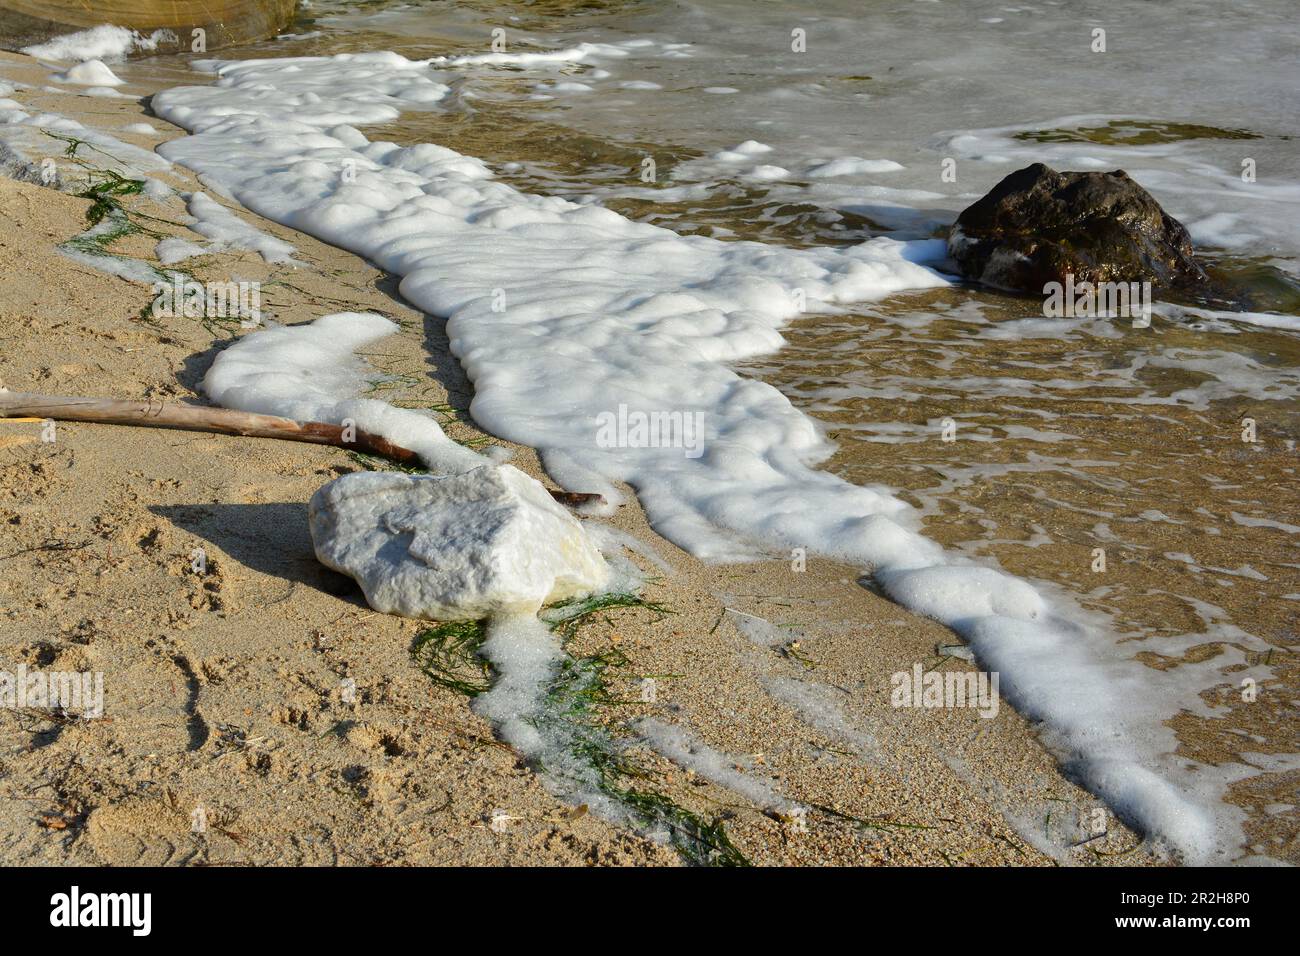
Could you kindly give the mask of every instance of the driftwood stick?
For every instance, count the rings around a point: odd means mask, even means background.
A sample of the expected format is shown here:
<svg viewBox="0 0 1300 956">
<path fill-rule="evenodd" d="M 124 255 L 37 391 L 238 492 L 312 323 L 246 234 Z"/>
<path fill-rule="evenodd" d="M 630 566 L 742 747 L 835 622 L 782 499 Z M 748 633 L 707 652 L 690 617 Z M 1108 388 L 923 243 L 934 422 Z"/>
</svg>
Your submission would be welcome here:
<svg viewBox="0 0 1300 956">
<path fill-rule="evenodd" d="M 323 444 L 371 454 L 403 464 L 419 464 L 418 456 L 411 450 L 394 444 L 381 436 L 358 429 L 352 429 L 352 441 L 345 440 L 342 426 L 318 422 L 301 422 L 283 417 L 251 413 L 216 407 L 195 406 L 161 401 L 133 401 L 11 392 L 0 388 L 0 418 L 45 419 L 175 429 Z M 558 502 L 572 507 L 604 502 L 602 495 L 551 490 L 551 494 Z"/>
<path fill-rule="evenodd" d="M 133 401 L 5 392 L 0 392 L 0 417 L 19 417 L 190 430 L 253 437 L 273 438 L 350 448 L 371 453 L 404 464 L 417 463 L 415 452 L 392 444 L 382 437 L 356 429 L 354 442 L 344 443 L 342 426 L 313 422 L 300 422 L 286 418 L 211 407 L 193 406 L 161 401 Z"/>
</svg>

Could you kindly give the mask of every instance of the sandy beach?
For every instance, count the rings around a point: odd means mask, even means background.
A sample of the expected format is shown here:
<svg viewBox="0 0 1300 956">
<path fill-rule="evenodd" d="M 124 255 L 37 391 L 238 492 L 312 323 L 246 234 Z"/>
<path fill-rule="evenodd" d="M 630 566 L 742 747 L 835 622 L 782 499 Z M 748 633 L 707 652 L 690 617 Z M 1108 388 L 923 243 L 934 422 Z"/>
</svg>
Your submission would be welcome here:
<svg viewBox="0 0 1300 956">
<path fill-rule="evenodd" d="M 0 867 L 49 867 L 23 887 L 41 917 L 52 878 L 50 927 L 83 926 L 79 891 L 117 890 L 121 867 L 187 868 L 158 895 L 159 936 L 191 919 L 174 897 L 211 867 L 997 867 L 995 875 L 879 874 L 902 908 L 1076 900 L 1081 925 L 1245 926 L 1276 911 L 1255 869 L 1300 863 L 1297 618 L 1300 601 L 1300 154 L 1295 151 L 1296 22 L 1282 0 L 1247 0 L 1229 14 L 1208 0 L 1003 7 L 1000 2 L 755 5 L 746 0 L 481 2 L 230 0 L 255 16 L 132 0 L 116 27 L 73 4 L 1 3 L 0 75 Z M 367 883 L 364 873 L 294 874 Z"/>
<path fill-rule="evenodd" d="M 5 421 L 0 423 L 0 652 L 5 667 L 103 673 L 104 714 L 87 720 L 32 708 L 0 711 L 0 864 L 442 864 L 677 865 L 689 861 L 659 834 L 632 832 L 556 797 L 455 691 L 430 680 L 412 650 L 429 624 L 370 611 L 355 584 L 316 562 L 306 520 L 307 500 L 331 478 L 378 465 L 337 449 L 250 438 L 92 424 Z M 737 859 L 757 864 L 1159 864 L 1163 857 L 1059 771 L 1028 722 L 1006 704 L 989 720 L 973 709 L 902 709 L 890 706 L 891 674 L 974 669 L 945 648 L 958 643 L 947 628 L 908 612 L 859 584 L 856 569 L 794 554 L 742 565 L 704 565 L 655 534 L 632 496 L 608 523 L 637 543 L 647 606 L 594 613 L 567 648 L 577 658 L 618 652 L 605 695 L 589 712 L 646 772 L 638 785 L 698 820 L 720 823 Z M 19 391 L 203 404 L 199 383 L 216 355 L 248 330 L 148 314 L 152 290 L 63 256 L 56 247 L 84 231 L 91 201 L 36 184 L 1 179 L 0 384 Z M 293 245 L 297 264 L 270 264 L 253 251 L 228 249 L 186 263 L 201 281 L 259 281 L 270 320 L 298 324 L 335 311 L 378 311 L 403 327 L 370 354 L 388 401 L 439 409 L 454 440 L 507 449 L 514 465 L 547 482 L 533 451 L 484 435 L 467 419 L 470 386 L 448 349 L 441 322 L 403 304 L 390 278 L 355 257 L 210 196 L 262 232 Z M 46 91 L 48 70 L 22 55 L 3 55 L 2 72 L 25 111 L 57 113 L 146 149 L 182 134 L 141 106 L 142 85 L 126 66 L 129 99 Z M 163 235 L 192 239 L 182 198 L 126 195 L 122 205 Z M 629 728 L 648 718 L 689 731 L 689 753 L 674 760 Z M 151 262 L 158 239 L 140 234 L 117 240 L 113 252 Z M 157 176 L 180 193 L 201 188 L 190 172 L 176 165 Z M 62 165 L 65 144 L 51 140 L 48 156 Z M 206 557 L 203 574 L 191 569 L 196 548 Z M 145 121 L 157 134 L 123 131 Z"/>
</svg>

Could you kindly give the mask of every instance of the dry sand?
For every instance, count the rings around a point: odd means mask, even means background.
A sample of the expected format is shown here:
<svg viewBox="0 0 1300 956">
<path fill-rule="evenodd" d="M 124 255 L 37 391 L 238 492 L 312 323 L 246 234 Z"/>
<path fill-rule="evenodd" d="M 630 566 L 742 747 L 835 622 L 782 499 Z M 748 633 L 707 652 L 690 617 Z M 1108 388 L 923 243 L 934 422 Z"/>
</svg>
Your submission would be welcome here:
<svg viewBox="0 0 1300 956">
<path fill-rule="evenodd" d="M 342 450 L 272 441 L 103 425 L 59 424 L 54 442 L 43 442 L 40 422 L 0 422 L 0 668 L 103 672 L 106 710 L 101 719 L 68 718 L 43 710 L 0 710 L 0 864 L 678 864 L 674 850 L 557 800 L 458 694 L 432 683 L 411 658 L 412 640 L 427 625 L 370 611 L 354 584 L 314 561 L 305 504 L 321 484 L 361 466 Z M 615 728 L 642 715 L 683 726 L 747 775 L 808 810 L 805 817 L 781 815 L 640 747 L 632 752 L 654 772 L 648 785 L 705 818 L 719 817 L 744 857 L 761 864 L 1093 864 L 1158 862 L 1138 837 L 1107 815 L 1107 835 L 1076 848 L 1099 803 L 1060 775 L 1025 720 L 1005 706 L 989 721 L 970 710 L 895 710 L 889 706 L 890 674 L 913 667 L 970 668 L 935 651 L 953 635 L 863 589 L 854 570 L 813 559 L 800 571 L 787 558 L 742 566 L 706 567 L 657 537 L 634 502 L 611 522 L 663 558 L 667 569 L 638 558 L 652 577 L 643 596 L 672 610 L 666 618 L 639 608 L 611 612 L 579 634 L 574 651 L 620 650 L 629 661 L 612 675 L 611 691 L 629 703 L 600 707 L 598 717 Z M 88 200 L 0 178 L 0 382 L 14 390 L 203 403 L 198 386 L 214 355 L 242 332 L 186 319 L 140 320 L 151 290 L 71 261 L 54 247 L 83 229 Z M 441 321 L 416 314 L 393 295 L 393 283 L 357 258 L 240 211 L 245 220 L 296 245 L 302 266 L 268 266 L 253 252 L 226 252 L 189 263 L 199 279 L 257 279 L 274 320 L 300 323 L 337 310 L 377 310 L 400 320 L 404 331 L 376 347 L 375 365 L 408 384 L 383 396 L 448 404 L 461 415 L 448 434 L 465 441 L 485 438 L 466 419 L 470 387 L 448 350 Z M 32 84 L 13 95 L 31 111 L 55 111 L 112 132 L 143 117 L 141 102 L 44 92 L 48 72 L 20 56 L 2 56 L 0 77 Z M 771 645 L 746 637 L 742 615 L 755 615 L 791 632 Z M 179 223 L 185 204 L 128 197 L 126 207 Z M 147 148 L 181 132 L 149 116 L 161 137 L 114 135 Z M 129 236 L 115 250 L 149 260 L 155 240 Z M 531 449 L 515 447 L 515 465 L 544 478 Z M 198 187 L 186 171 L 160 176 L 181 191 Z M 657 701 L 640 702 L 643 675 L 656 675 Z M 194 549 L 207 553 L 207 573 L 191 573 Z M 153 224 L 162 231 L 195 239 L 184 226 Z M 495 810 L 509 815 L 504 828 L 490 825 Z M 208 827 L 191 827 L 200 806 Z"/>
</svg>

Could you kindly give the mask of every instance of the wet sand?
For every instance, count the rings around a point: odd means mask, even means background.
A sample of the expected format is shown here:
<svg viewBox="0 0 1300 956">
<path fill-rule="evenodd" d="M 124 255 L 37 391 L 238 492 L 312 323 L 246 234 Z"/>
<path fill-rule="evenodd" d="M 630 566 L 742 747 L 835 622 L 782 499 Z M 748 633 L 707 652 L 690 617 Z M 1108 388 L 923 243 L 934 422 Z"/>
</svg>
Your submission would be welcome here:
<svg viewBox="0 0 1300 956">
<path fill-rule="evenodd" d="M 412 657 L 412 643 L 427 624 L 372 612 L 352 583 L 315 562 L 306 526 L 306 502 L 321 483 L 364 466 L 340 449 L 140 428 L 60 424 L 55 442 L 43 442 L 40 423 L 2 422 L 0 436 L 0 658 L 4 666 L 104 673 L 105 714 L 87 721 L 35 709 L 0 711 L 0 864 L 678 864 L 671 848 L 559 801 L 455 692 L 432 682 Z M 804 567 L 787 555 L 743 566 L 706 567 L 657 537 L 634 502 L 611 522 L 665 562 L 636 558 L 650 577 L 643 596 L 668 610 L 611 610 L 580 631 L 569 650 L 582 656 L 616 649 L 626 661 L 609 674 L 611 699 L 593 711 L 647 771 L 642 785 L 703 819 L 718 820 L 742 857 L 757 864 L 1126 864 L 1162 862 L 1151 846 L 1103 812 L 1103 836 L 1091 840 L 1099 803 L 1061 775 L 1025 720 L 1004 705 L 991 721 L 970 710 L 909 710 L 889 706 L 890 675 L 913 668 L 970 669 L 970 664 L 935 650 L 956 642 L 946 629 L 903 611 L 858 584 L 857 571 L 810 558 Z M 243 331 L 187 319 L 141 320 L 151 291 L 62 257 L 54 246 L 84 230 L 88 201 L 34 185 L 1 180 L 0 383 L 13 390 L 201 402 L 198 384 L 217 351 Z M 242 219 L 297 246 L 299 267 L 271 266 L 250 252 L 227 252 L 187 263 L 201 280 L 257 279 L 274 320 L 299 323 L 333 311 L 373 309 L 398 319 L 404 332 L 378 345 L 370 361 L 396 383 L 382 398 L 424 406 L 447 405 L 459 420 L 447 430 L 457 441 L 497 443 L 468 422 L 469 386 L 447 348 L 441 321 L 415 313 L 395 298 L 391 281 L 354 257 L 241 211 Z M 636 743 L 626 724 L 644 715 L 679 725 L 806 814 L 780 814 Z M 143 117 L 140 102 L 43 92 L 48 72 L 22 57 L 3 56 L 0 75 L 32 85 L 12 95 L 31 112 L 57 111 L 148 149 L 160 139 L 116 132 Z M 180 223 L 184 203 L 130 196 L 125 208 Z M 114 251 L 148 261 L 155 239 L 130 235 Z M 511 446 L 517 466 L 544 477 L 530 449 Z M 132 95 L 149 92 L 144 72 L 121 69 Z M 182 191 L 197 188 L 189 174 L 179 168 L 160 177 Z M 196 547 L 207 553 L 206 574 L 189 570 Z M 184 226 L 153 222 L 153 229 L 194 239 Z M 655 701 L 641 700 L 645 677 L 655 679 Z M 181 133 L 150 117 L 164 139 Z"/>
</svg>

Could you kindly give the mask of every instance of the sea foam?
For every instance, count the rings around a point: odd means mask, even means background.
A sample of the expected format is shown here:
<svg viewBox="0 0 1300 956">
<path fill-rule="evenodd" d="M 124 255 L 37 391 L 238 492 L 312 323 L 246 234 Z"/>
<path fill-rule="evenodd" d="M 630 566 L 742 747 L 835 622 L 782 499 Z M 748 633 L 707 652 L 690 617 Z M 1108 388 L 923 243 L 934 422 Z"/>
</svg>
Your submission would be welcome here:
<svg viewBox="0 0 1300 956">
<path fill-rule="evenodd" d="M 402 110 L 434 108 L 449 88 L 423 63 L 389 53 L 215 63 L 216 85 L 168 90 L 153 98 L 154 111 L 194 133 L 159 149 L 250 209 L 364 256 L 402 279 L 401 294 L 431 315 L 445 316 L 452 349 L 475 385 L 474 420 L 503 438 L 537 447 L 551 477 L 570 489 L 599 492 L 615 503 L 620 482 L 635 487 L 655 530 L 704 559 L 735 560 L 773 554 L 773 548 L 809 548 L 871 570 L 893 598 L 941 621 L 970 640 L 984 666 L 998 670 L 1011 701 L 1038 721 L 1072 773 L 1135 824 L 1199 862 L 1231 847 L 1236 818 L 1189 781 L 1200 768 L 1170 757 L 1177 742 L 1163 724 L 1198 687 L 1168 687 L 1133 704 L 1131 694 L 1156 676 L 1130 659 L 1068 600 L 944 550 L 918 533 L 916 510 L 886 490 L 855 486 L 814 467 L 833 451 L 820 429 L 773 387 L 737 375 L 728 365 L 782 346 L 780 329 L 803 311 L 829 311 L 903 290 L 940 286 L 947 281 L 926 265 L 943 259 L 942 242 L 877 239 L 844 248 L 793 250 L 752 242 L 724 242 L 637 223 L 601 207 L 523 193 L 495 180 L 487 164 L 440 146 L 371 142 L 356 126 L 393 120 Z M 596 441 L 598 417 L 622 406 L 641 411 L 705 415 L 705 451 L 693 458 L 672 447 L 603 447 Z"/>
</svg>

